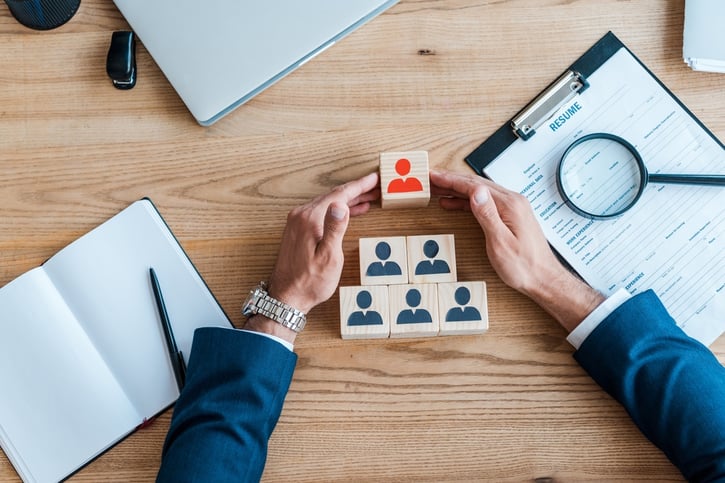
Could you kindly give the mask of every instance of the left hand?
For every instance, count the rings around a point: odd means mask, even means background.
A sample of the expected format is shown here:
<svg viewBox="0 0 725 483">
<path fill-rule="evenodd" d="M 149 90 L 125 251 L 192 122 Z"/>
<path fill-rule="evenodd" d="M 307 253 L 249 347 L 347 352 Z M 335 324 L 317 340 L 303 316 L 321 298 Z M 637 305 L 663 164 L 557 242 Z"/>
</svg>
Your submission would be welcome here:
<svg viewBox="0 0 725 483">
<path fill-rule="evenodd" d="M 327 194 L 319 196 L 308 203 L 294 209 L 289 213 L 286 226 L 283 234 L 278 258 L 269 282 L 269 293 L 273 297 L 307 313 L 315 306 L 329 299 L 334 293 L 339 283 L 344 261 L 342 242 L 350 217 L 366 213 L 370 207 L 370 202 L 379 198 L 378 173 L 372 173 L 337 187 Z"/>
</svg>

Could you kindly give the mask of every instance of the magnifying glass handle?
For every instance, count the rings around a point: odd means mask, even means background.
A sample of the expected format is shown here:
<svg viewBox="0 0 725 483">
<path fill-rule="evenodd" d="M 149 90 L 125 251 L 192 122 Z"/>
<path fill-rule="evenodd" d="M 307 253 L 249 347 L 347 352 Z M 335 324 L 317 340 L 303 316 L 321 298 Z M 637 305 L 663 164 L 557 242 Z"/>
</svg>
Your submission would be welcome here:
<svg viewBox="0 0 725 483">
<path fill-rule="evenodd" d="M 684 175 L 662 174 L 649 174 L 648 178 L 649 182 L 660 183 L 689 184 L 710 185 L 720 185 L 725 186 L 725 175 Z"/>
</svg>

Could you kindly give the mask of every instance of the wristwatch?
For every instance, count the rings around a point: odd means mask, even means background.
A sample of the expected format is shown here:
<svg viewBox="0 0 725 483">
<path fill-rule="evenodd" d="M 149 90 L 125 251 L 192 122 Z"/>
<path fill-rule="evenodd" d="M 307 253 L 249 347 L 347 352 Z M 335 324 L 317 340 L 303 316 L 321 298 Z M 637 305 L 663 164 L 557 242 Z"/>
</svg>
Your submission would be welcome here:
<svg viewBox="0 0 725 483">
<path fill-rule="evenodd" d="M 258 314 L 270 319 L 298 333 L 302 331 L 306 323 L 306 315 L 302 312 L 270 296 L 267 291 L 267 282 L 260 282 L 258 286 L 251 290 L 249 295 L 245 301 L 242 308 L 242 314 L 248 318 L 253 315 Z"/>
</svg>

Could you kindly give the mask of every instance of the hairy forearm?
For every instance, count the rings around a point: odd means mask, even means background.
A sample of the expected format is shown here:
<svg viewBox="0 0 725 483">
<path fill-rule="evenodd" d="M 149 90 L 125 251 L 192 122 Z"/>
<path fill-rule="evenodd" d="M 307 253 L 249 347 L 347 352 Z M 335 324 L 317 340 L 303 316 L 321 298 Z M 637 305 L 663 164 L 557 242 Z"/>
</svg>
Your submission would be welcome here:
<svg viewBox="0 0 725 483">
<path fill-rule="evenodd" d="M 603 295 L 563 268 L 559 267 L 553 271 L 546 281 L 524 290 L 525 294 L 531 298 L 554 318 L 569 332 L 573 330 L 606 299 Z"/>
</svg>

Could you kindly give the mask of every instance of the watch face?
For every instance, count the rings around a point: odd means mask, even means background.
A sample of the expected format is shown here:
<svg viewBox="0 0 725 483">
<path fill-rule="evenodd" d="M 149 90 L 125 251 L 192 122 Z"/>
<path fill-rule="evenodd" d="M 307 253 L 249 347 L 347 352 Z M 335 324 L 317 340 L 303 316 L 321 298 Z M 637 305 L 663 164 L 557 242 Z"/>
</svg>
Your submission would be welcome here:
<svg viewBox="0 0 725 483">
<path fill-rule="evenodd" d="M 259 290 L 260 289 L 256 288 L 251 291 L 246 299 L 243 304 L 242 309 L 242 314 L 247 317 L 255 314 L 256 307 L 256 303 L 259 297 Z"/>
</svg>

